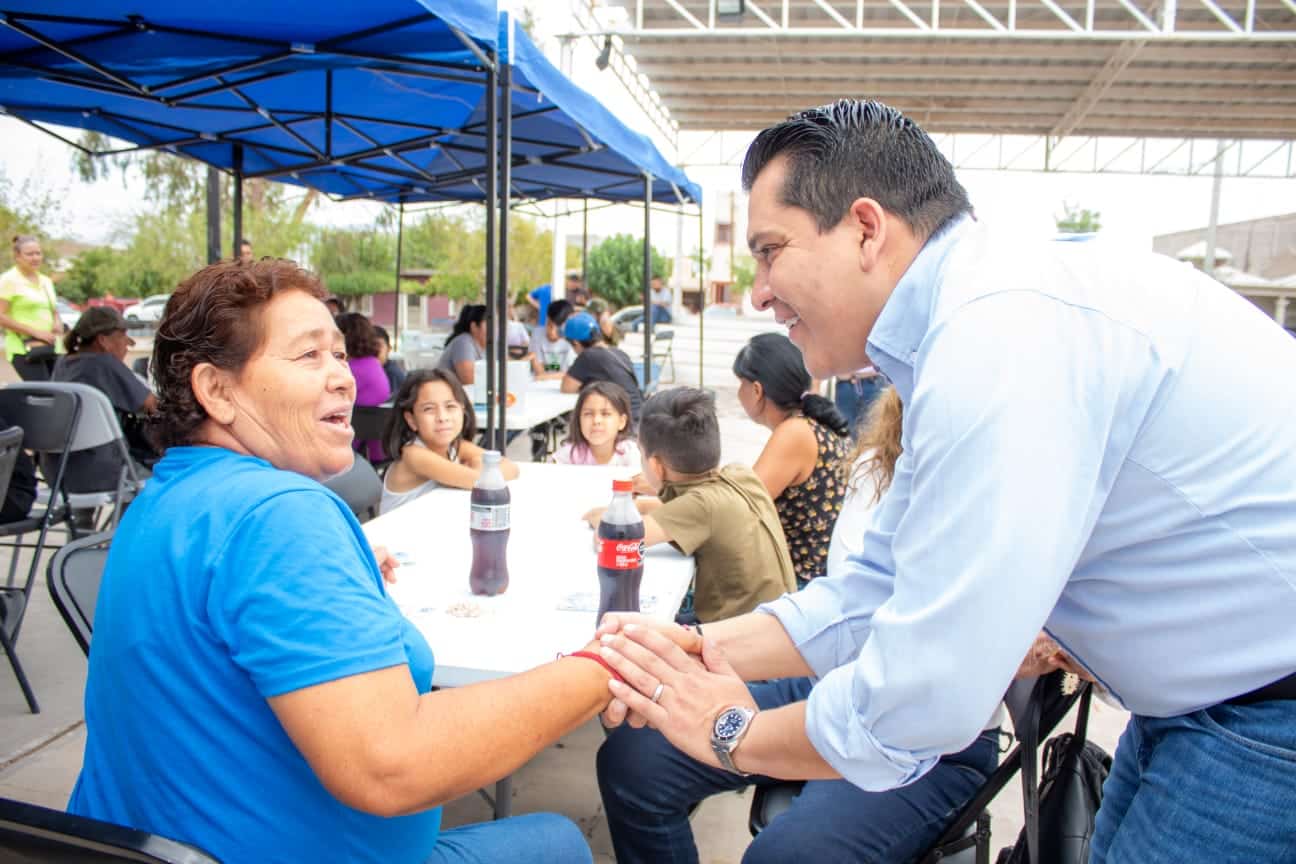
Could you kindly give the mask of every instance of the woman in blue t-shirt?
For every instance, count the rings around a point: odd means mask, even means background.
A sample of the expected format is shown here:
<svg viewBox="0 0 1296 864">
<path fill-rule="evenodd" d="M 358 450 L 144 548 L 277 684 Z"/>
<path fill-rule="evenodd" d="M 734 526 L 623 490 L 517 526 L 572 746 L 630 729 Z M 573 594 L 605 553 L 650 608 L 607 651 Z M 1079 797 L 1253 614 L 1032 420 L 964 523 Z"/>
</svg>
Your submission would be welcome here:
<svg viewBox="0 0 1296 864">
<path fill-rule="evenodd" d="M 382 584 L 394 566 L 385 552 L 371 550 L 348 507 L 316 481 L 350 467 L 355 383 L 318 279 L 289 262 L 265 259 L 249 265 L 227 262 L 205 268 L 180 284 L 157 331 L 153 366 L 158 386 L 157 430 L 167 450 L 152 479 L 124 517 L 113 542 L 100 591 L 86 693 L 87 739 L 83 766 L 69 810 L 201 846 L 227 864 L 280 861 L 417 862 L 470 861 L 591 861 L 580 829 L 559 815 L 537 814 L 440 832 L 440 804 L 505 776 L 609 704 L 608 671 L 592 658 L 561 659 L 514 677 L 431 693 L 433 656 L 426 642 L 389 599 Z"/>
</svg>

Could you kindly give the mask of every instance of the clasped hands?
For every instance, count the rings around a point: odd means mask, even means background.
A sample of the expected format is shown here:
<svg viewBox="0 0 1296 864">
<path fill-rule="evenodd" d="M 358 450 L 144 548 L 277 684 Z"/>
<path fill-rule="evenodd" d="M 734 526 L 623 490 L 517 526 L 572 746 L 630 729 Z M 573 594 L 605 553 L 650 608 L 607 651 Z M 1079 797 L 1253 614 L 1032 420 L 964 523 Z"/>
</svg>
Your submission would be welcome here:
<svg viewBox="0 0 1296 864">
<path fill-rule="evenodd" d="M 719 764 L 711 748 L 711 727 L 718 713 L 734 705 L 757 707 L 748 689 L 713 640 L 700 638 L 697 631 L 653 620 L 645 615 L 629 613 L 608 613 L 597 631 L 600 655 L 625 679 L 625 683 L 612 679 L 608 682 L 613 698 L 600 717 L 605 727 L 615 727 L 624 722 L 638 729 L 646 725 L 661 732 L 674 746 L 696 759 L 714 767 Z"/>
</svg>

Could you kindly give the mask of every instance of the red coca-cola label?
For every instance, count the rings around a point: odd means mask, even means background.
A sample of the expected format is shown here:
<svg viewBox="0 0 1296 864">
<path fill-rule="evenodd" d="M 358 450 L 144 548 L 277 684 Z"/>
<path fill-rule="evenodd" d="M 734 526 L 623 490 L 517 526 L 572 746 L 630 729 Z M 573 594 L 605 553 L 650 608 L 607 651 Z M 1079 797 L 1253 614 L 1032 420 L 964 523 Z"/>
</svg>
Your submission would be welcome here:
<svg viewBox="0 0 1296 864">
<path fill-rule="evenodd" d="M 643 539 L 602 539 L 599 546 L 598 565 L 603 568 L 615 570 L 632 570 L 642 566 L 645 546 Z"/>
</svg>

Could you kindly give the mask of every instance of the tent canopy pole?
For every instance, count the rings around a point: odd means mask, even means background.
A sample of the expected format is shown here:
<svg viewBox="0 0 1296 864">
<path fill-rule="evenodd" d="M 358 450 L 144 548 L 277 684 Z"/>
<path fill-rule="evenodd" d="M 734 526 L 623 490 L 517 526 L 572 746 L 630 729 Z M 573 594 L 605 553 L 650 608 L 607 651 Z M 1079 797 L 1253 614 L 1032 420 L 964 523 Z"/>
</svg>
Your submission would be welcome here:
<svg viewBox="0 0 1296 864">
<path fill-rule="evenodd" d="M 643 352 L 644 364 L 643 388 L 646 392 L 652 384 L 652 349 L 654 309 L 651 303 L 652 257 L 651 238 L 651 211 L 653 176 L 649 173 L 645 173 L 644 182 L 643 280 L 644 338 Z"/>
</svg>

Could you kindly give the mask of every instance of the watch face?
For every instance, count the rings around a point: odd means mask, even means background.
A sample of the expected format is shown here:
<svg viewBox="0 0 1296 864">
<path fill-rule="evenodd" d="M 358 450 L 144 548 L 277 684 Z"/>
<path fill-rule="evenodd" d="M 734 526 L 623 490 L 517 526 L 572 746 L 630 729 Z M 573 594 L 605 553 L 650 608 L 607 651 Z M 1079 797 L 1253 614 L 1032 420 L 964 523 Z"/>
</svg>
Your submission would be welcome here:
<svg viewBox="0 0 1296 864">
<path fill-rule="evenodd" d="M 714 730 L 714 737 L 721 741 L 728 741 L 735 737 L 745 725 L 746 718 L 744 713 L 736 708 L 730 708 L 720 714 L 715 721 Z"/>
</svg>

